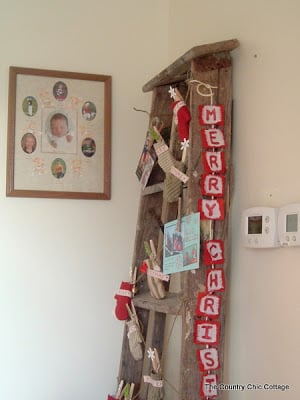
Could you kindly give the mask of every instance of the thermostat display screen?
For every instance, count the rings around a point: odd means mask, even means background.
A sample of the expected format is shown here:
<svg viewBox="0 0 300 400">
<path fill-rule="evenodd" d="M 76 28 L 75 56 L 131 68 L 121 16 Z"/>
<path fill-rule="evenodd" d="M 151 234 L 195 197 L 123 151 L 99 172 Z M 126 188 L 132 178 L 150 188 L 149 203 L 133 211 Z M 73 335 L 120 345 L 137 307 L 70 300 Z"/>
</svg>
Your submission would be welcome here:
<svg viewBox="0 0 300 400">
<path fill-rule="evenodd" d="M 262 234 L 262 216 L 251 216 L 249 217 L 248 218 L 248 234 Z"/>
<path fill-rule="evenodd" d="M 298 214 L 290 214 L 286 215 L 286 232 L 290 233 L 293 232 L 297 232 L 298 230 Z"/>
<path fill-rule="evenodd" d="M 242 216 L 242 222 L 241 226 L 242 236 L 242 241 L 245 247 L 258 248 L 265 248 L 278 247 L 280 243 L 278 239 L 277 224 L 278 209 L 271 207 L 253 207 L 244 210 Z M 285 214 L 295 214 L 294 211 Z M 284 217 L 284 224 L 286 224 L 286 220 Z"/>
</svg>

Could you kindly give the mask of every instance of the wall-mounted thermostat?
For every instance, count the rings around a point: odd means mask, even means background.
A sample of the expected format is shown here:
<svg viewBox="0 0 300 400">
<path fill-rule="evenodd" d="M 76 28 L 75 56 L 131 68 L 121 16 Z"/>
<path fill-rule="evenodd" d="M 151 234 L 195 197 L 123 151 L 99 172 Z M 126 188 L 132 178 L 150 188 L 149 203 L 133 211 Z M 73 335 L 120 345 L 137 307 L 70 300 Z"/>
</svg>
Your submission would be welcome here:
<svg viewBox="0 0 300 400">
<path fill-rule="evenodd" d="M 242 237 L 244 246 L 254 248 L 264 248 L 277 247 L 280 245 L 278 237 L 277 228 L 278 209 L 269 207 L 255 207 L 244 210 L 242 216 Z"/>
<path fill-rule="evenodd" d="M 278 220 L 278 233 L 281 246 L 300 246 L 300 204 L 290 204 L 285 206 L 284 206 L 279 209 Z"/>
</svg>

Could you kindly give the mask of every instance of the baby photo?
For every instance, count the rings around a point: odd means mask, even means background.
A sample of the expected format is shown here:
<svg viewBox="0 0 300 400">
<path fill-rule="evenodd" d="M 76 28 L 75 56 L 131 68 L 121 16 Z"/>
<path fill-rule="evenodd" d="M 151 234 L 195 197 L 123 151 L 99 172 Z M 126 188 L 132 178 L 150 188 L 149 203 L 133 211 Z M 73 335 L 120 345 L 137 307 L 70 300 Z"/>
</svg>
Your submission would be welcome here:
<svg viewBox="0 0 300 400">
<path fill-rule="evenodd" d="M 77 142 L 75 125 L 76 119 L 71 117 L 65 110 L 56 110 L 47 114 L 47 116 L 45 111 L 44 124 L 43 122 L 44 130 L 42 140 L 42 152 L 66 153 L 71 154 L 76 152 L 76 140 Z"/>
</svg>

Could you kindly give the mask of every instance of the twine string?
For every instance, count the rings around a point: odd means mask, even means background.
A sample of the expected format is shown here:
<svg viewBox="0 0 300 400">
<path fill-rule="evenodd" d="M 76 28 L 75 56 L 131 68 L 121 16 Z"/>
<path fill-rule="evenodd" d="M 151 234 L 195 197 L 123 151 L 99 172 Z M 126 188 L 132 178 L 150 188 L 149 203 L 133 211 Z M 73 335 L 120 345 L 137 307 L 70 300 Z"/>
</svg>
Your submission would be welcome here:
<svg viewBox="0 0 300 400">
<path fill-rule="evenodd" d="M 218 89 L 218 86 L 213 86 L 209 84 L 198 80 L 192 79 L 187 83 L 192 84 L 197 84 L 196 89 L 197 93 L 202 97 L 210 97 L 210 103 L 212 106 L 213 102 L 213 98 L 214 96 L 213 89 Z M 207 90 L 206 92 L 200 89 L 203 87 Z"/>
</svg>

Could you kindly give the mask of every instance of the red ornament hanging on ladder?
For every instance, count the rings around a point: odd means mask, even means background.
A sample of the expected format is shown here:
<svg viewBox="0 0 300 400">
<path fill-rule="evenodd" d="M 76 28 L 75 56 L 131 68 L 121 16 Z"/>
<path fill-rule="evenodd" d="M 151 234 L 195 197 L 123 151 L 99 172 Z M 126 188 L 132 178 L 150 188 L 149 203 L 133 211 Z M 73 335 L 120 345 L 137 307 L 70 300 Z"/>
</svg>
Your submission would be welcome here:
<svg viewBox="0 0 300 400">
<path fill-rule="evenodd" d="M 176 88 L 170 87 L 169 92 L 171 97 L 174 101 L 171 106 L 174 116 L 175 123 L 177 126 L 178 135 L 181 142 L 184 142 L 184 139 L 187 140 L 189 139 L 189 125 L 191 118 L 191 114 L 178 89 Z"/>
</svg>

